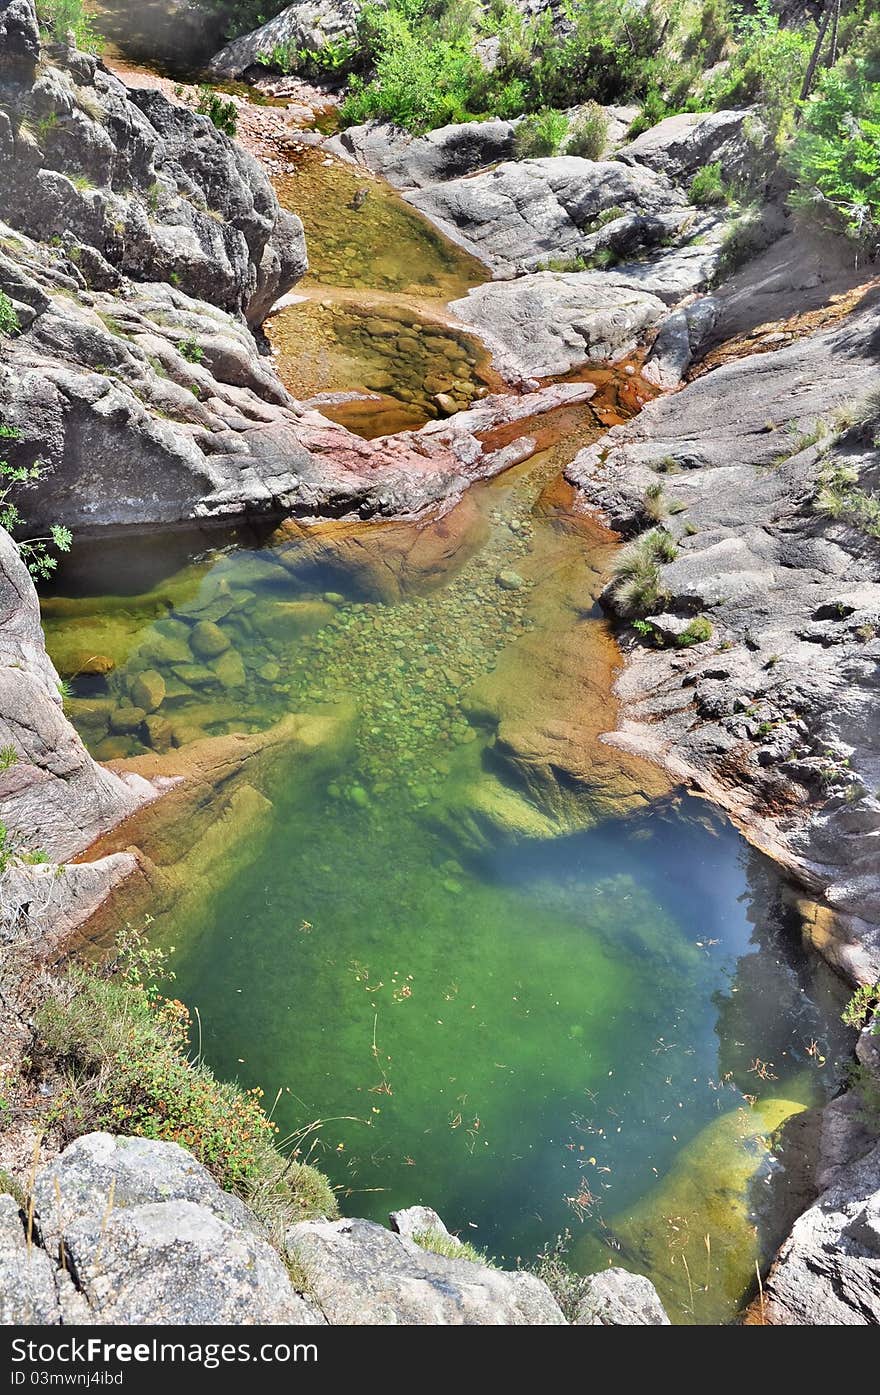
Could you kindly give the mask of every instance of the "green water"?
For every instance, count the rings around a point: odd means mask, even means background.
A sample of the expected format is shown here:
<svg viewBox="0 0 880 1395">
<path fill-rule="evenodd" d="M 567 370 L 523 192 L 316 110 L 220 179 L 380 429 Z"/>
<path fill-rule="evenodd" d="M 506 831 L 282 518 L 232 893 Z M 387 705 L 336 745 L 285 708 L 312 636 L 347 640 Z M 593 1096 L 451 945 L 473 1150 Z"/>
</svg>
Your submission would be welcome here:
<svg viewBox="0 0 880 1395">
<path fill-rule="evenodd" d="M 772 1158 L 734 1113 L 765 1102 L 774 1121 L 825 1096 L 842 1046 L 837 989 L 814 961 L 803 958 L 774 873 L 734 832 L 693 801 L 553 838 L 517 839 L 501 823 L 472 838 L 458 817 L 472 787 L 524 797 L 494 757 L 492 731 L 479 721 L 468 695 L 558 613 L 571 611 L 570 587 L 580 587 L 580 642 L 607 645 L 603 621 L 590 605 L 590 554 L 534 501 L 554 464 L 553 452 L 479 493 L 475 541 L 430 583 L 379 601 L 344 549 L 181 535 L 83 547 L 45 605 L 49 649 L 72 676 L 71 715 L 101 757 L 169 748 L 202 737 L 263 728 L 290 712 L 343 712 L 347 739 L 332 746 L 317 777 L 284 756 L 263 789 L 272 802 L 261 819 L 231 824 L 228 863 L 192 877 L 178 903 L 153 922 L 155 940 L 175 947 L 176 992 L 199 1011 L 204 1054 L 219 1074 L 264 1088 L 284 1136 L 322 1120 L 301 1145 L 339 1189 L 343 1211 L 383 1219 L 394 1206 L 428 1202 L 457 1230 L 498 1259 L 531 1258 L 562 1231 L 572 1231 L 575 1260 L 588 1270 L 614 1259 L 654 1276 L 677 1321 L 727 1321 L 749 1288 L 756 1254 L 778 1239 L 779 1215 L 762 1216 L 754 1238 L 749 1207 L 719 1223 L 712 1197 L 693 1204 L 693 1234 L 712 1227 L 715 1284 L 702 1307 L 683 1296 L 658 1249 L 641 1253 L 625 1232 L 630 1212 L 669 1208 L 665 1182 L 688 1157 L 710 1190 L 726 1183 L 742 1198 L 756 1168 L 759 1189 L 773 1170 Z M 165 691 L 154 712 L 130 711 L 144 673 L 161 676 Z M 208 621 L 225 646 L 215 657 L 193 654 L 195 628 Z M 523 588 L 505 591 L 495 575 L 514 566 L 523 572 Z"/>
</svg>

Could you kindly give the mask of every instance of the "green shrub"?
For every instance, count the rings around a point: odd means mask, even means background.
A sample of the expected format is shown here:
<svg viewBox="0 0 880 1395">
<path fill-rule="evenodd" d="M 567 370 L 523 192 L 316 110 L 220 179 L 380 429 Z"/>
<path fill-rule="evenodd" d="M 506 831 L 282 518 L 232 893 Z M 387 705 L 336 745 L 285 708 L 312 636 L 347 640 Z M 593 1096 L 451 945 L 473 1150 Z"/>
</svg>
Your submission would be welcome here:
<svg viewBox="0 0 880 1395">
<path fill-rule="evenodd" d="M 605 152 L 608 142 L 609 125 L 607 115 L 597 103 L 591 103 L 571 123 L 565 145 L 566 153 L 595 161 L 600 160 Z"/>
<path fill-rule="evenodd" d="M 19 319 L 10 299 L 6 293 L 0 290 L 0 336 L 8 337 L 18 332 L 20 328 Z"/>
<path fill-rule="evenodd" d="M 51 979 L 36 1015 L 35 1065 L 61 1071 L 65 1083 L 53 1103 L 47 1123 L 58 1129 L 63 1142 L 95 1129 L 177 1142 L 191 1151 L 210 1170 L 222 1187 L 245 1197 L 260 1214 L 288 1223 L 318 1215 L 336 1215 L 336 1204 L 325 1178 L 295 1158 L 284 1158 L 273 1145 L 276 1129 L 261 1105 L 262 1092 L 218 1081 L 202 1061 L 190 1059 L 188 1048 L 190 1017 L 183 1003 L 161 996 L 151 984 L 154 973 L 163 971 L 162 955 L 145 949 L 139 937 L 129 936 L 120 949 L 120 971 L 107 978 L 96 967 L 73 964 L 63 977 Z"/>
<path fill-rule="evenodd" d="M 194 335 L 189 335 L 180 342 L 177 347 L 182 357 L 192 364 L 198 364 L 202 362 L 204 358 L 204 351 L 198 342 Z"/>
<path fill-rule="evenodd" d="M 347 125 L 375 117 L 391 121 L 416 134 L 449 123 L 466 120 L 469 114 L 468 102 L 482 69 L 468 46 L 460 41 L 431 40 L 414 18 L 412 22 L 397 10 L 380 11 L 367 9 L 364 13 L 365 47 L 375 54 L 375 77 L 368 83 L 355 76 L 340 109 L 341 121 Z"/>
<path fill-rule="evenodd" d="M 790 200 L 795 206 L 809 210 L 828 225 L 841 228 L 856 241 L 876 244 L 880 238 L 880 61 L 873 53 L 845 60 L 820 78 L 818 88 L 806 104 L 802 122 L 784 161 L 798 182 Z"/>
<path fill-rule="evenodd" d="M 703 207 L 722 204 L 728 201 L 728 192 L 722 177 L 722 168 L 720 160 L 701 167 L 692 178 L 689 189 L 689 201 L 696 206 Z"/>
<path fill-rule="evenodd" d="M 848 1001 L 841 1015 L 841 1020 L 848 1026 L 857 1030 L 861 1030 L 869 1019 L 874 1017 L 880 1004 L 880 982 L 870 985 L 861 985 L 857 988 Z M 875 1018 L 874 1030 L 875 1034 L 880 1028 L 880 1019 Z"/>
<path fill-rule="evenodd" d="M 285 74 L 295 73 L 308 77 L 316 77 L 338 74 L 349 70 L 361 55 L 361 48 L 352 40 L 344 36 L 336 40 L 329 40 L 316 49 L 295 45 L 290 41 L 275 44 L 270 50 L 258 52 L 257 61 L 262 65 Z"/>
<path fill-rule="evenodd" d="M 568 129 L 568 120 L 564 113 L 547 109 L 525 117 L 519 124 L 516 131 L 516 153 L 518 158 L 523 159 L 547 157 L 557 154 Z"/>
<path fill-rule="evenodd" d="M 52 40 L 59 43 L 65 43 L 69 31 L 73 33 L 76 46 L 80 50 L 99 53 L 103 46 L 103 39 L 93 26 L 93 17 L 85 12 L 83 0 L 37 0 L 36 10 L 41 29 Z"/>
<path fill-rule="evenodd" d="M 198 88 L 195 110 L 200 114 L 208 117 L 216 128 L 230 137 L 234 137 L 237 131 L 238 111 L 235 103 L 219 94 L 205 84 Z"/>
<path fill-rule="evenodd" d="M 688 647 L 708 641 L 713 636 L 713 626 L 706 616 L 700 616 L 691 621 L 685 629 L 676 638 L 675 642 L 677 647 Z"/>
<path fill-rule="evenodd" d="M 741 10 L 734 23 L 735 47 L 727 64 L 709 83 L 702 94 L 705 104 L 717 110 L 756 105 L 774 138 L 779 142 L 789 133 L 793 125 L 797 100 L 815 40 L 816 28 L 812 22 L 795 27 L 783 28 L 770 0 L 757 0 L 749 14 Z"/>
</svg>

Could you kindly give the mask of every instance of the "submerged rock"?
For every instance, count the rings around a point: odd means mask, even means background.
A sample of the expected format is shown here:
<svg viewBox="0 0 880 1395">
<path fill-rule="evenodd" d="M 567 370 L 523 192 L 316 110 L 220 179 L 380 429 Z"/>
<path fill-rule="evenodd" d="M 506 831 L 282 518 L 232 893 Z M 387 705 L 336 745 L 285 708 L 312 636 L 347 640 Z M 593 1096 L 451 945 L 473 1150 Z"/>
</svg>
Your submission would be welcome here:
<svg viewBox="0 0 880 1395">
<path fill-rule="evenodd" d="M 194 655 L 200 659 L 210 659 L 215 658 L 230 648 L 231 640 L 215 622 L 210 620 L 201 620 L 194 626 L 190 639 L 190 646 Z"/>
<path fill-rule="evenodd" d="M 146 713 L 151 713 L 161 706 L 166 696 L 166 685 L 164 677 L 156 669 L 147 669 L 140 672 L 130 686 L 130 695 L 133 703 L 136 707 L 143 708 Z"/>
</svg>

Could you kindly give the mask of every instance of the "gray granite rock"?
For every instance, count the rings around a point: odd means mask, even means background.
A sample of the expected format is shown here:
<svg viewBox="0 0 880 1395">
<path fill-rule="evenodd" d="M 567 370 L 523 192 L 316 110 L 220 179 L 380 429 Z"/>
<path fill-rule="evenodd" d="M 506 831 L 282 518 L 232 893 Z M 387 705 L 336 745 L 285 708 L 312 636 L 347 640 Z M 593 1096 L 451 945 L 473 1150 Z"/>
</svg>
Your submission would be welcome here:
<svg viewBox="0 0 880 1395">
<path fill-rule="evenodd" d="M 377 122 L 348 128 L 327 142 L 328 147 L 383 177 L 398 189 L 420 189 L 432 184 L 467 175 L 514 156 L 516 122 L 495 119 L 446 126 L 415 137 L 400 128 Z"/>
<path fill-rule="evenodd" d="M 560 375 L 589 362 L 614 361 L 633 351 L 645 334 L 665 316 L 666 308 L 657 296 L 634 287 L 626 277 L 600 272 L 564 273 L 540 272 L 511 281 L 486 283 L 450 307 L 461 322 L 475 327 L 492 350 L 495 364 L 508 379 L 537 378 Z"/>
<path fill-rule="evenodd" d="M 752 839 L 784 864 L 823 905 L 835 929 L 817 925 L 816 944 L 852 981 L 874 981 L 880 974 L 880 889 L 875 846 L 880 826 L 880 748 L 876 718 L 880 620 L 880 573 L 877 552 L 858 528 L 815 511 L 822 472 L 846 467 L 865 489 L 877 488 L 875 388 L 880 311 L 872 304 L 842 325 L 767 354 L 750 356 L 721 366 L 670 397 L 659 398 L 578 456 L 566 473 L 587 500 L 627 533 L 642 527 L 645 490 L 659 482 L 677 510 L 666 522 L 678 542 L 678 558 L 660 570 L 666 610 L 687 617 L 705 609 L 714 627 L 713 640 L 682 653 L 632 643 L 618 687 L 624 710 L 614 742 L 653 756 L 731 810 Z M 835 407 L 860 403 L 865 417 L 850 428 L 833 429 Z M 815 442 L 816 422 L 830 433 Z"/>
<path fill-rule="evenodd" d="M 612 1268 L 586 1278 L 574 1321 L 578 1325 L 670 1325 L 670 1321 L 664 1309 L 654 1286 L 648 1279 L 619 1268 Z"/>
<path fill-rule="evenodd" d="M 16 1201 L 10 1195 L 0 1195 L 0 1325 L 7 1326 L 15 1324 L 40 1325 L 56 1324 L 60 1321 L 60 1308 L 56 1282 L 56 1267 L 45 1251 L 38 1244 L 28 1244 L 26 1221 Z"/>
<path fill-rule="evenodd" d="M 503 162 L 490 171 L 429 186 L 407 194 L 408 201 L 486 262 L 497 275 L 507 276 L 535 269 L 541 261 L 593 253 L 596 245 L 589 240 L 598 218 L 607 210 L 615 208 L 653 218 L 677 212 L 682 221 L 694 212 L 666 177 L 640 166 L 629 167 L 616 161 L 590 161 L 573 155 Z"/>
<path fill-rule="evenodd" d="M 834 1183 L 800 1216 L 778 1254 L 764 1285 L 763 1320 L 772 1325 L 880 1325 L 880 1143 L 868 1154 L 839 1173 Z"/>
<path fill-rule="evenodd" d="M 74 1277 L 80 1310 L 78 1321 L 114 1324 L 317 1324 L 323 1320 L 292 1287 L 284 1263 L 265 1237 L 254 1215 L 236 1198 L 223 1191 L 206 1170 L 176 1144 L 97 1133 L 81 1137 L 38 1173 L 34 1189 L 36 1232 L 43 1258 L 37 1301 L 43 1304 L 45 1268 Z M 15 1298 L 21 1287 L 22 1261 L 19 1257 L 12 1321 L 29 1322 L 26 1296 Z M 63 1266 L 54 1257 L 64 1254 Z"/>
<path fill-rule="evenodd" d="M 209 64 L 210 71 L 221 77 L 238 79 L 253 68 L 265 72 L 260 56 L 269 55 L 277 45 L 290 45 L 293 53 L 300 49 L 316 52 L 329 42 L 339 44 L 344 41 L 353 42 L 356 38 L 358 21 L 362 7 L 358 0 L 297 0 L 262 26 L 233 40 L 216 54 Z"/>
<path fill-rule="evenodd" d="M 753 170 L 765 149 L 769 137 L 757 114 L 749 109 L 703 113 L 681 113 L 664 119 L 621 148 L 615 157 L 628 165 L 649 168 L 681 184 L 687 184 L 701 167 L 720 161 L 722 178 L 726 180 L 740 178 Z"/>
<path fill-rule="evenodd" d="M 464 1259 L 449 1259 L 421 1248 L 410 1239 L 367 1220 L 303 1222 L 287 1230 L 287 1248 L 305 1268 L 310 1278 L 310 1297 L 331 1324 L 376 1325 L 552 1325 L 565 1323 L 561 1311 L 544 1283 L 526 1272 L 505 1272 Z"/>
<path fill-rule="evenodd" d="M 44 60 L 24 82 L 19 70 L 0 69 L 0 181 L 4 190 L 2 216 L 13 228 L 35 238 L 88 248 L 91 264 L 141 280 L 173 280 L 182 290 L 259 323 L 275 299 L 301 278 L 307 262 L 300 220 L 280 209 L 268 178 L 253 159 L 206 118 L 150 89 L 128 89 L 91 56 L 70 50 L 65 59 L 53 50 L 54 64 Z M 16 0 L 23 16 L 31 0 Z"/>
</svg>

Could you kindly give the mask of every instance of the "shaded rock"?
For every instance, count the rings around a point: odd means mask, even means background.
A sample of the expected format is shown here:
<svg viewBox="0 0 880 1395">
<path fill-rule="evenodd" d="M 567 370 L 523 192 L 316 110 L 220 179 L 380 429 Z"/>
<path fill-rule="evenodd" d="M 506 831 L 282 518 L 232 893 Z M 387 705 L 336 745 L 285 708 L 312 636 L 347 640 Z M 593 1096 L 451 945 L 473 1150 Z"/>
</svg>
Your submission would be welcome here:
<svg viewBox="0 0 880 1395">
<path fill-rule="evenodd" d="M 287 1249 L 307 1268 L 314 1301 L 330 1323 L 405 1325 L 544 1325 L 563 1324 L 565 1320 L 545 1284 L 527 1272 L 508 1273 L 463 1259 L 448 1259 L 419 1248 L 412 1240 L 366 1220 L 304 1222 L 287 1230 Z"/>
<path fill-rule="evenodd" d="M 646 1277 L 618 1268 L 612 1268 L 586 1278 L 574 1321 L 578 1325 L 669 1325 L 669 1320 L 654 1286 Z"/>
<path fill-rule="evenodd" d="M 702 346 L 707 342 L 718 319 L 719 307 L 717 300 L 711 296 L 705 296 L 676 311 L 664 321 L 652 345 L 642 371 L 645 378 L 663 388 L 673 388 L 681 381 Z"/>
<path fill-rule="evenodd" d="M 0 776 L 0 819 L 25 848 L 40 848 L 59 863 L 84 850 L 99 834 L 157 795 L 153 786 L 138 777 L 124 779 L 98 766 L 90 757 L 63 712 L 58 676 L 46 653 L 37 595 L 29 574 L 10 536 L 0 529 L 0 711 L 0 745 L 15 747 L 18 760 Z M 133 860 L 122 854 L 114 862 L 92 872 L 90 879 L 80 879 L 81 889 L 90 880 L 90 892 L 99 898 Z M 47 935 L 56 921 L 69 925 L 76 912 L 69 896 L 60 892 L 51 906 L 47 905 L 39 931 Z M 28 878 L 45 885 L 45 870 L 21 869 L 16 882 L 25 901 Z M 43 904 L 46 899 L 41 893 L 34 905 Z M 13 906 L 10 889 L 7 907 Z"/>
<path fill-rule="evenodd" d="M 24 1219 L 17 1202 L 9 1195 L 0 1195 L 0 1320 L 1 1324 L 45 1325 L 58 1323 L 60 1319 L 59 1297 L 56 1288 L 56 1267 L 46 1253 L 38 1246 L 28 1246 Z M 72 1295 L 74 1286 L 67 1280 Z"/>
<path fill-rule="evenodd" d="M 741 178 L 754 170 L 768 142 L 768 133 L 754 111 L 736 110 L 705 113 L 681 113 L 664 119 L 620 149 L 615 158 L 632 167 L 646 167 L 679 183 L 687 183 L 700 168 L 720 160 L 724 180 Z"/>
<path fill-rule="evenodd" d="M 13 73 L 26 76 L 31 75 L 40 55 L 40 44 L 39 29 L 34 9 L 28 0 L 7 0 L 0 8 L 0 74 Z"/>
<path fill-rule="evenodd" d="M 763 1321 L 771 1325 L 880 1325 L 880 1145 L 876 1145 L 865 1157 L 840 1172 L 835 1182 L 795 1223 L 788 1239 L 779 1251 L 764 1285 Z"/>
<path fill-rule="evenodd" d="M 398 127 L 375 122 L 366 125 L 349 127 L 327 143 L 372 171 L 381 175 L 398 189 L 414 189 L 469 174 L 514 156 L 516 122 L 493 119 L 441 127 L 416 138 Z"/>
</svg>

